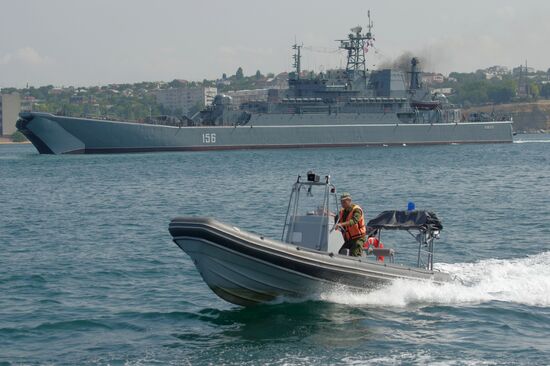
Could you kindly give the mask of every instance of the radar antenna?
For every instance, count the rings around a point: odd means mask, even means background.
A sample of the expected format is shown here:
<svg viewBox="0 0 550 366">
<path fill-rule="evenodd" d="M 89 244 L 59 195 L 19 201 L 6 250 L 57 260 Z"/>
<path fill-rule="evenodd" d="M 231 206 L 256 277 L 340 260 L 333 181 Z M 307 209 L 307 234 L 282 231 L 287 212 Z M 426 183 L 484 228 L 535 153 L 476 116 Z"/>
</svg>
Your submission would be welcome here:
<svg viewBox="0 0 550 366">
<path fill-rule="evenodd" d="M 339 40 L 340 44 L 339 48 L 347 51 L 347 57 L 346 72 L 350 80 L 355 78 L 357 76 L 366 77 L 366 54 L 371 46 L 374 46 L 374 37 L 372 33 L 373 23 L 370 14 L 370 9 L 368 15 L 367 33 L 362 33 L 363 30 L 361 26 L 353 27 L 347 39 Z"/>
<path fill-rule="evenodd" d="M 367 37 L 373 38 L 372 37 L 372 30 L 374 25 L 372 20 L 371 19 L 370 10 L 368 10 L 368 20 L 367 29 L 368 27 Z"/>
</svg>

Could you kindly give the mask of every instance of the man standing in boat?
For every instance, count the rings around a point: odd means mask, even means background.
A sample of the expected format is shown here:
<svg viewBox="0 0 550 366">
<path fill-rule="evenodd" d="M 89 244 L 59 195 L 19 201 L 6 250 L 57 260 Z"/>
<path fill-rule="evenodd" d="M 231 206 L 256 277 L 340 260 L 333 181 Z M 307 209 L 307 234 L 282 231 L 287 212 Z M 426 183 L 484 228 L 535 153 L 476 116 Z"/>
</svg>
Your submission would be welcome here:
<svg viewBox="0 0 550 366">
<path fill-rule="evenodd" d="M 366 229 L 363 211 L 360 206 L 352 203 L 352 198 L 350 194 L 345 191 L 340 198 L 342 207 L 339 213 L 338 221 L 334 229 L 338 229 L 342 232 L 345 242 L 339 250 L 348 249 L 351 256 L 361 256 L 362 254 L 363 246 L 366 241 Z"/>
</svg>

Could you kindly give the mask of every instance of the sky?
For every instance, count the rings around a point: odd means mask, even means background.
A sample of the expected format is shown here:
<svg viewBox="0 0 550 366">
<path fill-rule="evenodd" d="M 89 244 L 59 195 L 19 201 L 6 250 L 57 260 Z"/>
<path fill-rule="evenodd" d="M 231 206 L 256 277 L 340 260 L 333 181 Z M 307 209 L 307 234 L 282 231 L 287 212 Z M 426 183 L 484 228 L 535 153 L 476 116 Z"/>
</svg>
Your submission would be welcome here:
<svg viewBox="0 0 550 366">
<path fill-rule="evenodd" d="M 292 44 L 296 41 L 304 45 L 303 68 L 318 71 L 341 66 L 345 61 L 344 53 L 337 51 L 336 39 L 344 38 L 352 27 L 367 24 L 367 12 L 369 8 L 373 19 L 376 49 L 368 52 L 368 68 L 376 69 L 407 52 L 419 56 L 425 71 L 448 73 L 452 71 L 468 72 L 494 65 L 515 66 L 525 63 L 540 70 L 550 69 L 550 0 L 464 0 L 458 1 L 436 0 L 339 0 L 224 0 L 150 0 L 0 0 L 0 87 L 33 85 L 78 86 L 103 85 L 113 83 L 182 79 L 195 80 L 220 78 L 223 72 L 232 76 L 240 65 L 246 74 L 289 71 L 292 67 Z"/>
</svg>

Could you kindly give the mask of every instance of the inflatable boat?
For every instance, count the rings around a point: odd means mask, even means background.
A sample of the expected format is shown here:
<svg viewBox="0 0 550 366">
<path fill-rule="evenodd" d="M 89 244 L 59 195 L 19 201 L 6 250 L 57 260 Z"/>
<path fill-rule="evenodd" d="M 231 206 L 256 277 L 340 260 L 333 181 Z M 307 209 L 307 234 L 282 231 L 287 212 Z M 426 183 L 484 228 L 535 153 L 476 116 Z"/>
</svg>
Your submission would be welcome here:
<svg viewBox="0 0 550 366">
<path fill-rule="evenodd" d="M 338 204 L 336 189 L 328 175 L 322 179 L 313 173 L 308 173 L 306 181 L 299 176 L 292 188 L 281 240 L 270 239 L 209 218 L 197 217 L 177 217 L 170 222 L 169 231 L 177 245 L 190 256 L 206 284 L 221 298 L 232 303 L 245 306 L 294 298 L 305 298 L 334 289 L 358 292 L 364 292 L 379 288 L 396 279 L 408 279 L 416 281 L 432 281 L 438 283 L 449 281 L 451 276 L 433 269 L 434 244 L 442 229 L 442 224 L 433 212 L 419 210 L 385 211 L 367 223 L 368 236 L 380 238 L 382 232 L 400 230 L 410 232 L 415 242 L 410 249 L 414 252 L 414 264 L 399 263 L 397 251 L 390 248 L 370 248 L 360 257 L 349 256 L 346 251 L 340 250 L 343 240 L 341 233 L 334 229 L 337 220 Z"/>
</svg>

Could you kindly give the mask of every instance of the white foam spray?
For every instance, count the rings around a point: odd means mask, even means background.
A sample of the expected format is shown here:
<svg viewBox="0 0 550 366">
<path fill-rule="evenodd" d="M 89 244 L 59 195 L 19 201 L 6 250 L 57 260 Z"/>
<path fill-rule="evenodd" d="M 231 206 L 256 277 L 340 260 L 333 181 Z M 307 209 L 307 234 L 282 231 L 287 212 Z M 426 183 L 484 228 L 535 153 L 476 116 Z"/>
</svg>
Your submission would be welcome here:
<svg viewBox="0 0 550 366">
<path fill-rule="evenodd" d="M 384 288 L 363 294 L 351 293 L 337 290 L 322 294 L 321 299 L 327 301 L 352 305 L 368 305 L 402 307 L 413 304 L 433 304 L 454 305 L 500 301 L 542 307 L 550 307 L 550 252 L 544 252 L 539 254 L 517 259 L 493 259 L 483 260 L 473 263 L 437 264 L 437 269 L 449 273 L 455 277 L 456 281 L 446 284 L 440 285 L 429 282 L 422 282 L 407 280 L 398 280 Z"/>
<path fill-rule="evenodd" d="M 548 140 L 515 140 L 512 142 L 516 144 L 533 143 L 550 143 L 550 139 L 546 139 Z"/>
</svg>

